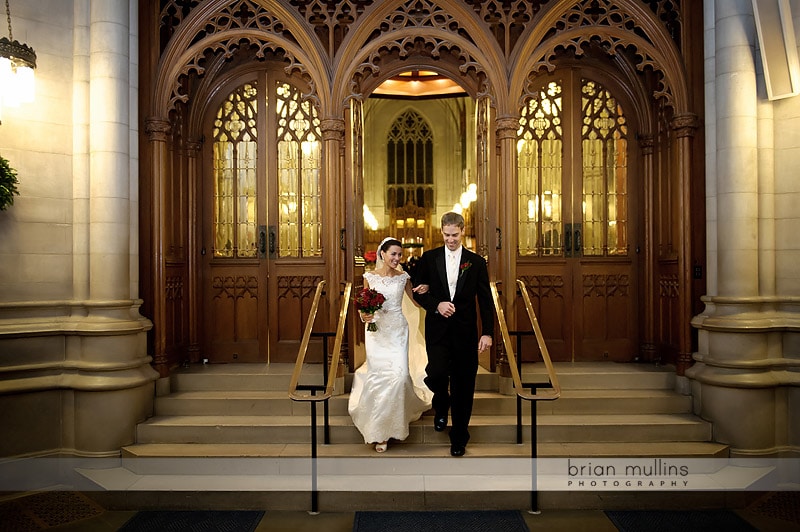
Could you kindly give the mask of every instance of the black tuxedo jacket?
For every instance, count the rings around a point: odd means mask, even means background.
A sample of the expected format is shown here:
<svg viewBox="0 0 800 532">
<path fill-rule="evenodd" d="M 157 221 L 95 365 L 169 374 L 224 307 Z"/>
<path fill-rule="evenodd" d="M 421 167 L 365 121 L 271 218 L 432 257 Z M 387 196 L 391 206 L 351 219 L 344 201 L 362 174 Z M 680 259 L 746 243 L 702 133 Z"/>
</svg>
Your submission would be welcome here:
<svg viewBox="0 0 800 532">
<path fill-rule="evenodd" d="M 462 251 L 456 290 L 452 301 L 456 308 L 455 313 L 448 319 L 438 314 L 437 307 L 440 302 L 450 300 L 445 261 L 445 246 L 426 251 L 415 266 L 413 284 L 428 284 L 430 288 L 426 294 L 415 294 L 415 298 L 426 311 L 425 324 L 425 337 L 428 344 L 455 341 L 457 345 L 463 345 L 465 349 L 473 349 L 477 351 L 478 337 L 478 310 L 480 314 L 480 334 L 492 336 L 494 331 L 494 309 L 489 284 L 488 270 L 485 259 L 462 246 Z"/>
</svg>

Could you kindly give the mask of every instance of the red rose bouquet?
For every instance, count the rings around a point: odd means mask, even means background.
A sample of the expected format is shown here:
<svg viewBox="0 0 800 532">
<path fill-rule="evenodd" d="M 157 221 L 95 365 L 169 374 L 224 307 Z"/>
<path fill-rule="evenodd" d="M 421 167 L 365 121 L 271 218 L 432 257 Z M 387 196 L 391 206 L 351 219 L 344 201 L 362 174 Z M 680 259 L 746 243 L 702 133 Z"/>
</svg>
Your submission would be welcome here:
<svg viewBox="0 0 800 532">
<path fill-rule="evenodd" d="M 385 299 L 384 295 L 374 289 L 364 288 L 358 292 L 354 299 L 355 305 L 358 311 L 368 314 L 374 314 L 377 310 L 381 309 Z M 372 332 L 377 331 L 377 327 L 374 322 L 370 322 L 367 327 L 367 330 Z"/>
</svg>

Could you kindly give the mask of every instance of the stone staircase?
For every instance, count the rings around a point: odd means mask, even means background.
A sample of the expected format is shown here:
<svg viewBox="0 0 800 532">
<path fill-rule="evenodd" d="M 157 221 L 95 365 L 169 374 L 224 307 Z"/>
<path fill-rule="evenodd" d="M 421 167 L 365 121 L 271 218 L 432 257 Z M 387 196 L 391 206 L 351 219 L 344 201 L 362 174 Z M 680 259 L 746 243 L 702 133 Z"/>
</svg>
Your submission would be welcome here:
<svg viewBox="0 0 800 532">
<path fill-rule="evenodd" d="M 114 492 L 123 497 L 120 507 L 175 507 L 174 497 L 159 497 L 161 490 L 185 492 L 184 507 L 309 509 L 311 492 L 318 492 L 320 509 L 342 511 L 380 509 L 524 508 L 533 505 L 531 479 L 536 477 L 536 506 L 555 508 L 608 508 L 629 502 L 635 493 L 637 505 L 646 504 L 640 492 L 628 491 L 628 498 L 595 490 L 576 492 L 561 488 L 547 489 L 563 471 L 565 459 L 579 460 L 726 458 L 728 446 L 712 442 L 712 426 L 691 413 L 691 397 L 676 393 L 674 368 L 640 364 L 594 363 L 556 363 L 555 368 L 563 391 L 560 399 L 537 403 L 537 474 L 531 475 L 530 405 L 523 401 L 522 444 L 517 444 L 516 398 L 498 392 L 509 387 L 508 381 L 481 369 L 479 373 L 466 457 L 450 458 L 447 434 L 433 431 L 431 411 L 412 424 L 406 442 L 390 442 L 388 453 L 379 454 L 364 443 L 347 412 L 348 393 L 335 396 L 329 402 L 330 444 L 323 444 L 322 404 L 317 405 L 318 459 L 311 460 L 310 404 L 290 400 L 287 394 L 292 364 L 196 365 L 176 371 L 171 378 L 171 394 L 156 398 L 154 416 L 137 426 L 136 443 L 123 448 L 118 467 L 111 470 L 81 472 L 105 494 L 95 494 L 109 507 L 115 507 Z M 525 364 L 523 382 L 546 381 L 543 364 Z M 653 501 L 691 499 L 692 493 L 649 493 Z M 302 384 L 322 377 L 319 365 L 304 368 Z M 342 386 L 349 391 L 349 376 Z"/>
<path fill-rule="evenodd" d="M 539 457 L 589 456 L 722 456 L 728 447 L 711 442 L 711 425 L 691 414 L 691 398 L 673 392 L 675 377 L 673 368 L 634 364 L 597 363 L 569 364 L 555 364 L 563 394 L 557 401 L 540 401 L 537 406 L 538 450 Z M 178 371 L 172 378 L 172 394 L 156 398 L 155 415 L 137 427 L 137 444 L 123 448 L 123 456 L 277 456 L 310 456 L 310 405 L 289 400 L 287 393 L 291 364 L 262 365 L 216 365 L 196 366 Z M 523 401 L 523 446 L 516 444 L 516 398 L 498 393 L 500 377 L 481 370 L 477 380 L 468 454 L 478 456 L 530 455 L 530 405 Z M 319 446 L 329 456 L 375 455 L 363 441 L 347 414 L 347 393 L 332 397 L 329 404 L 330 445 Z M 447 434 L 434 432 L 430 412 L 411 425 L 406 442 L 390 442 L 390 451 L 428 456 L 448 453 Z M 546 380 L 542 364 L 525 364 L 522 375 L 525 382 Z M 322 375 L 318 365 L 303 370 L 306 379 Z M 317 407 L 319 439 L 322 443 L 322 404 Z"/>
</svg>

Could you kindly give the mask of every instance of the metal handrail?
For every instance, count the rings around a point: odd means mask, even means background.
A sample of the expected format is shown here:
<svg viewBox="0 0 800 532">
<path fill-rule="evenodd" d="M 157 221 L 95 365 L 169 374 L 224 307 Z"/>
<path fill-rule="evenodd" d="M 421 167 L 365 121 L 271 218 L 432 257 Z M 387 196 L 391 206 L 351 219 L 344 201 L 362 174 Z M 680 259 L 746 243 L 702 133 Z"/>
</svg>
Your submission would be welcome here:
<svg viewBox="0 0 800 532">
<path fill-rule="evenodd" d="M 507 324 L 505 318 L 504 310 L 500 304 L 496 281 L 489 282 L 508 362 L 512 375 L 513 388 L 517 396 L 517 443 L 522 443 L 522 437 L 521 400 L 529 400 L 531 408 L 531 421 L 530 425 L 531 435 L 531 473 L 532 485 L 530 494 L 531 500 L 531 513 L 539 513 L 538 499 L 537 436 L 537 405 L 539 400 L 553 400 L 560 397 L 561 391 L 543 336 L 531 304 L 524 282 L 516 280 L 520 287 L 528 315 L 532 325 L 547 371 L 550 382 L 546 385 L 549 389 L 545 392 L 539 394 L 539 389 L 545 383 L 523 383 L 520 374 L 520 366 L 517 361 Z M 526 392 L 525 387 L 530 388 L 531 392 Z"/>
<path fill-rule="evenodd" d="M 296 394 L 300 376 L 302 372 L 302 366 L 304 363 L 314 324 L 320 301 L 326 281 L 322 280 L 318 283 L 306 324 L 304 334 L 302 338 L 293 372 L 291 378 L 288 394 L 291 399 L 302 401 L 307 400 L 308 396 Z"/>
<path fill-rule="evenodd" d="M 517 283 L 524 301 L 527 313 L 533 329 L 542 358 L 546 368 L 551 387 L 549 390 L 544 393 L 535 395 L 536 400 L 553 400 L 559 398 L 561 394 L 561 388 L 554 368 L 540 327 L 531 302 L 525 283 L 521 280 L 517 278 Z"/>
<path fill-rule="evenodd" d="M 317 287 L 301 344 L 299 349 L 297 358 L 290 382 L 289 397 L 295 401 L 318 402 L 328 400 L 333 394 L 343 338 L 346 318 L 349 306 L 350 294 L 352 290 L 352 282 L 347 282 L 343 293 L 332 357 L 325 389 L 321 395 L 307 394 L 297 394 L 298 385 L 319 304 L 325 282 L 321 280 Z"/>
<path fill-rule="evenodd" d="M 325 443 L 328 444 L 328 400 L 332 397 L 336 380 L 345 325 L 352 287 L 352 282 L 347 282 L 343 293 L 330 368 L 325 386 L 313 385 L 298 385 L 319 304 L 325 283 L 324 279 L 318 284 L 301 343 L 289 386 L 289 397 L 295 401 L 310 403 L 311 455 L 311 514 L 318 513 L 317 453 L 316 406 L 318 402 L 324 402 L 325 412 Z M 298 389 L 309 391 L 308 395 L 297 393 Z M 317 391 L 323 391 L 322 395 L 316 395 Z M 327 351 L 322 356 L 327 360 Z M 322 344 L 327 347 L 327 341 Z"/>
<path fill-rule="evenodd" d="M 516 280 L 520 285 L 529 318 L 532 324 L 552 388 L 542 393 L 531 393 L 526 391 L 521 379 L 519 368 L 502 306 L 500 304 L 496 281 L 490 281 L 490 287 L 495 308 L 508 361 L 512 376 L 513 387 L 516 394 L 523 399 L 531 401 L 546 400 L 553 400 L 560 397 L 561 390 L 541 331 L 524 284 L 521 280 Z"/>
</svg>

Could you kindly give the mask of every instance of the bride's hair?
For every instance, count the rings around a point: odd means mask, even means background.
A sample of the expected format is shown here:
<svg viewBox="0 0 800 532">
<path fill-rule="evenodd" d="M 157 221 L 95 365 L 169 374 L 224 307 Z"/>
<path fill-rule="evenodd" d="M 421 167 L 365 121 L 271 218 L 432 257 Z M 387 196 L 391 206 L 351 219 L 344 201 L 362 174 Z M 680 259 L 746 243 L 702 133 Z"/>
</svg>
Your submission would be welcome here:
<svg viewBox="0 0 800 532">
<path fill-rule="evenodd" d="M 402 243 L 394 237 L 386 237 L 380 244 L 377 251 L 376 264 L 376 269 L 380 267 L 385 262 L 381 254 L 382 252 L 386 252 L 390 247 L 394 246 L 398 246 L 402 248 Z"/>
</svg>

